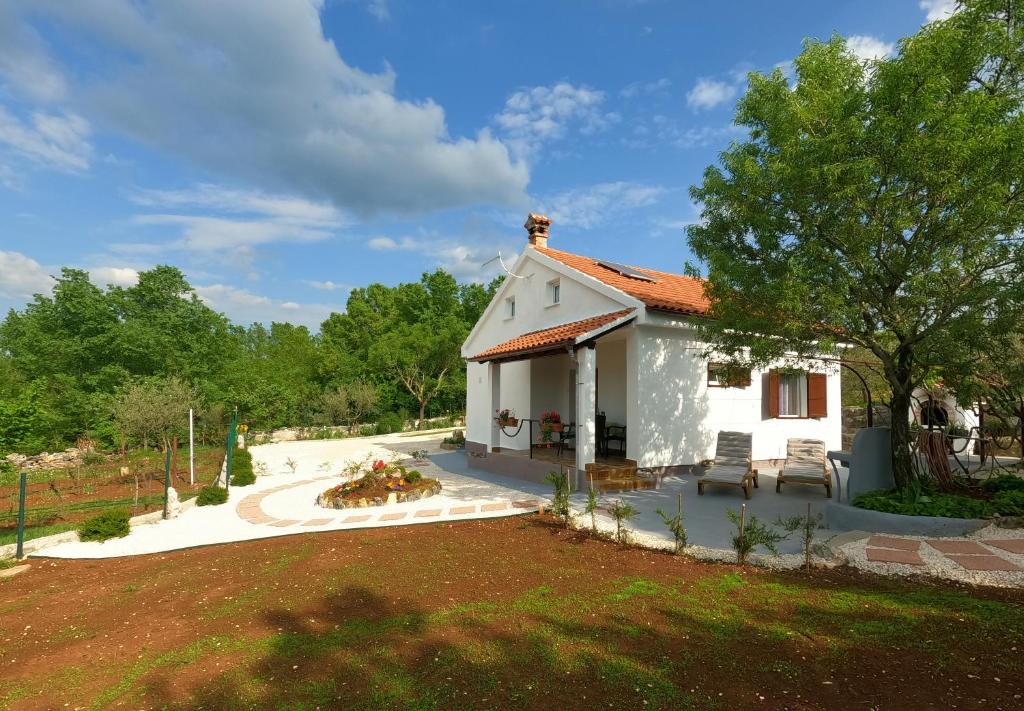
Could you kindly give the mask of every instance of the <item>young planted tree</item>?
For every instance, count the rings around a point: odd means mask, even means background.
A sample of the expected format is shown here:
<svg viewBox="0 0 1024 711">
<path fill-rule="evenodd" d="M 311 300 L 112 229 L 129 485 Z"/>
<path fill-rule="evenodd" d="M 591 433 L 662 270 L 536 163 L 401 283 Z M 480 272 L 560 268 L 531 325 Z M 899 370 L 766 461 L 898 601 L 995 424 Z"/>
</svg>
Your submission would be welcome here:
<svg viewBox="0 0 1024 711">
<path fill-rule="evenodd" d="M 325 412 L 330 424 L 345 424 L 351 434 L 356 426 L 376 409 L 378 398 L 376 389 L 372 384 L 362 381 L 359 381 L 324 392 L 322 402 Z"/>
<path fill-rule="evenodd" d="M 122 388 L 114 400 L 113 415 L 123 435 L 140 440 L 146 448 L 151 438 L 159 439 L 163 450 L 168 448 L 173 437 L 187 432 L 189 409 L 197 407 L 198 395 L 192 386 L 176 378 L 148 378 L 129 383 Z"/>
<path fill-rule="evenodd" d="M 990 338 L 1019 318 L 1024 300 L 1024 241 L 1024 4 L 1018 0 L 964 0 L 958 13 L 901 41 L 894 57 L 863 62 L 839 38 L 807 44 L 795 63 L 795 85 L 779 69 L 769 75 L 752 74 L 734 120 L 750 132 L 721 155 L 721 165 L 709 167 L 691 197 L 702 205 L 702 221 L 688 228 L 690 247 L 706 267 L 712 317 L 705 325 L 706 337 L 718 353 L 761 366 L 783 357 L 822 354 L 842 343 L 858 345 L 877 357 L 891 396 L 894 474 L 901 488 L 914 478 L 909 422 L 912 391 L 929 371 L 974 362 Z"/>
</svg>

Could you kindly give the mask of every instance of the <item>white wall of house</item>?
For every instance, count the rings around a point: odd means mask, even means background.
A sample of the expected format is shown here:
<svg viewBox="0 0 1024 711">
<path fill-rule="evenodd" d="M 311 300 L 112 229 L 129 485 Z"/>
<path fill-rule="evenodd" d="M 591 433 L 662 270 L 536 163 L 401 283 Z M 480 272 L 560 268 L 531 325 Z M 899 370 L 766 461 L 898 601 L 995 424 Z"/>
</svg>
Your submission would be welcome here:
<svg viewBox="0 0 1024 711">
<path fill-rule="evenodd" d="M 629 423 L 629 454 L 643 467 L 693 464 L 714 455 L 717 432 L 721 430 L 753 432 L 753 459 L 785 458 L 787 438 L 794 437 L 823 439 L 828 448 L 839 449 L 841 442 L 841 407 L 840 376 L 815 362 L 804 364 L 810 372 L 827 372 L 828 417 L 817 419 L 768 418 L 766 405 L 767 371 L 753 371 L 749 387 L 715 388 L 707 385 L 707 361 L 701 357 L 702 346 L 694 338 L 694 333 L 678 328 L 638 327 L 635 349 L 638 403 Z"/>
<path fill-rule="evenodd" d="M 597 397 L 598 411 L 603 411 L 609 424 L 628 425 L 627 400 L 627 378 L 626 374 L 627 358 L 627 339 L 616 333 L 609 338 L 598 340 L 596 352 L 597 366 L 598 395 Z"/>
</svg>

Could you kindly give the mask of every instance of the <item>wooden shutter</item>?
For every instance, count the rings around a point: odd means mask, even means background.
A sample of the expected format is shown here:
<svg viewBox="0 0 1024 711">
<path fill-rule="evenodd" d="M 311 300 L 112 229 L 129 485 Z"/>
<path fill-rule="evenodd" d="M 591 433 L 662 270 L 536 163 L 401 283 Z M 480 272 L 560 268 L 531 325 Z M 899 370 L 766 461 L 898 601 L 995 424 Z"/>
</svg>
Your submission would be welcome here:
<svg viewBox="0 0 1024 711">
<path fill-rule="evenodd" d="M 808 373 L 807 378 L 807 394 L 808 398 L 807 407 L 807 414 L 809 418 L 823 418 L 827 417 L 827 375 L 819 373 Z"/>
<path fill-rule="evenodd" d="M 766 396 L 767 400 L 769 418 L 777 418 L 779 415 L 779 398 L 780 390 L 779 373 L 776 369 L 769 370 L 767 381 L 767 392 Z"/>
</svg>

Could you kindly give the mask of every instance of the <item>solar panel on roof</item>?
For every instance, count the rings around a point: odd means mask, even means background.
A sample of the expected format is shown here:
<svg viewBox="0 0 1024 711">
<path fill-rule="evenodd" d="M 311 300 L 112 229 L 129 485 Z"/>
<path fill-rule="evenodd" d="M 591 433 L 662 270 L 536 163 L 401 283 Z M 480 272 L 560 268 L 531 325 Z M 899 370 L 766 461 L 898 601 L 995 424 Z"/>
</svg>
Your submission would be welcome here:
<svg viewBox="0 0 1024 711">
<path fill-rule="evenodd" d="M 620 274 L 624 276 L 644 281 L 652 282 L 656 282 L 656 279 L 644 273 L 630 267 L 609 261 L 598 260 L 597 264 Z"/>
</svg>

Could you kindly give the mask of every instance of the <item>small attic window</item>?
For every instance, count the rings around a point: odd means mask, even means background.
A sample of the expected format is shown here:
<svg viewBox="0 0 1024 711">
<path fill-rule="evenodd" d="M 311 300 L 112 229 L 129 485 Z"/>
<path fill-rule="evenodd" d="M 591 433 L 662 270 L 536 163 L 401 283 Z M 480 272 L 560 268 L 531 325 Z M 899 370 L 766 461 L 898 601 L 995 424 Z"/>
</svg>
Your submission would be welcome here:
<svg viewBox="0 0 1024 711">
<path fill-rule="evenodd" d="M 512 296 L 505 299 L 505 318 L 510 319 L 514 318 L 516 314 L 516 307 L 515 298 L 516 297 Z"/>
<path fill-rule="evenodd" d="M 634 268 L 608 261 L 598 260 L 597 264 L 603 267 L 626 277 L 649 282 L 656 282 L 656 279 Z"/>
<path fill-rule="evenodd" d="M 560 279 L 555 279 L 547 282 L 547 305 L 552 306 L 560 304 Z"/>
</svg>

